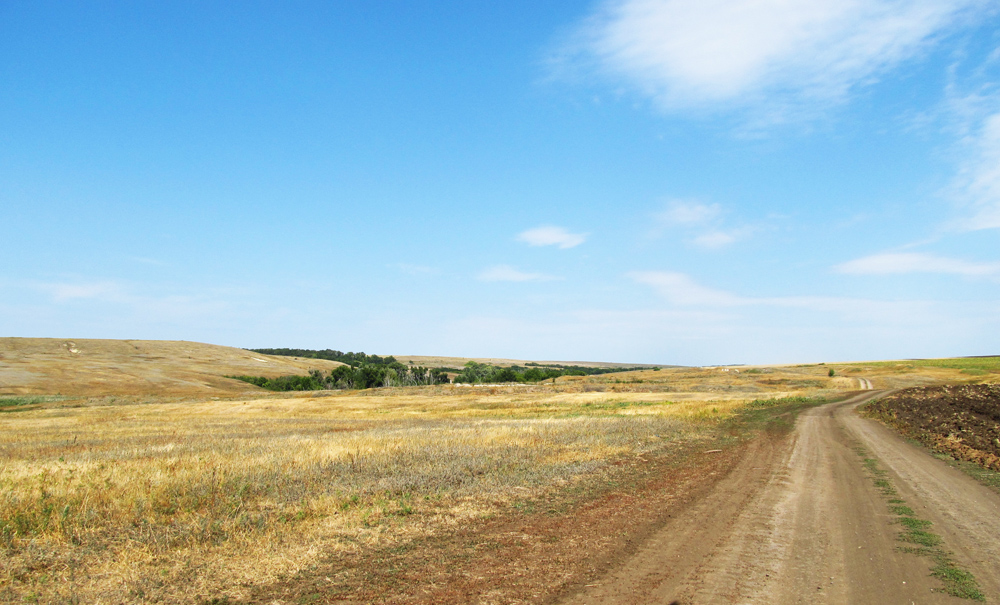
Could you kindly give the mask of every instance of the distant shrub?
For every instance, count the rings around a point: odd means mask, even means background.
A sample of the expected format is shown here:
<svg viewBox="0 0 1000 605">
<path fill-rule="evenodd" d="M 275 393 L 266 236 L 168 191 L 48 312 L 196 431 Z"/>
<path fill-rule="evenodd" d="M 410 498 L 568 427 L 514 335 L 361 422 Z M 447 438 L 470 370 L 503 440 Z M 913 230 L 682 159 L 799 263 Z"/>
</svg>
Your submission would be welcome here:
<svg viewBox="0 0 1000 605">
<path fill-rule="evenodd" d="M 455 377 L 454 382 L 459 383 L 482 384 L 513 382 L 526 383 L 533 383 L 563 376 L 582 376 L 650 369 L 646 367 L 619 368 L 599 367 L 571 366 L 555 364 L 546 367 L 532 362 L 526 363 L 524 367 L 516 365 L 503 367 L 471 361 L 466 363 L 461 372 Z"/>
<path fill-rule="evenodd" d="M 442 370 L 425 368 L 420 366 L 406 367 L 397 363 L 393 366 L 364 364 L 357 367 L 346 365 L 340 366 L 325 374 L 318 370 L 313 370 L 306 376 L 295 375 L 270 378 L 259 376 L 227 376 L 271 391 L 310 391 L 340 389 L 362 389 L 380 387 L 427 385 L 449 383 L 447 373 Z"/>
</svg>

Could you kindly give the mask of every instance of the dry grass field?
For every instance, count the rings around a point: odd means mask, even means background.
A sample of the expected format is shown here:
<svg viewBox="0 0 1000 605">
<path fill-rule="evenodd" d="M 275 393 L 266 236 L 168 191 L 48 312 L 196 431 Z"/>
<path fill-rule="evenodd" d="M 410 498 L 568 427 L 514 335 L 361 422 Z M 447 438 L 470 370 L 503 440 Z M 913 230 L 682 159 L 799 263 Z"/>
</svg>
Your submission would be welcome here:
<svg viewBox="0 0 1000 605">
<path fill-rule="evenodd" d="M 95 370 L 92 388 L 78 368 L 69 382 L 80 386 L 77 397 L 9 396 L 0 400 L 0 600 L 10 602 L 85 603 L 208 602 L 246 597 L 252 590 L 310 567 L 320 556 L 364 557 L 367 551 L 451 531 L 594 477 L 615 478 L 616 462 L 711 438 L 720 423 L 751 401 L 800 396 L 831 398 L 859 388 L 861 377 L 882 388 L 997 378 L 992 374 L 963 375 L 962 369 L 901 364 L 861 364 L 742 368 L 678 368 L 559 379 L 534 386 L 481 387 L 445 386 L 295 394 L 226 391 L 206 377 L 198 395 L 149 386 L 127 397 L 99 395 L 105 370 Z M 219 376 L 234 371 L 235 363 L 198 359 L 185 372 Z M 31 367 L 30 354 L 15 358 L 5 348 L 0 378 L 16 375 L 17 362 Z M 155 343 L 142 343 L 147 366 L 157 366 Z M 57 375 L 53 352 L 38 353 L 49 375 Z M 160 368 L 166 385 L 177 381 L 169 364 Z M 27 392 L 56 394 L 37 383 Z M 189 343 L 165 343 L 164 348 L 196 346 Z M 0 381 L 0 391 L 18 392 Z"/>
<path fill-rule="evenodd" d="M 90 339 L 0 338 L 0 394 L 83 395 L 157 395 L 194 396 L 238 394 L 249 389 L 247 384 L 224 376 L 246 374 L 273 377 L 291 374 L 305 374 L 312 368 L 328 370 L 343 364 L 331 361 L 264 355 L 236 348 L 182 341 L 106 340 Z"/>
</svg>

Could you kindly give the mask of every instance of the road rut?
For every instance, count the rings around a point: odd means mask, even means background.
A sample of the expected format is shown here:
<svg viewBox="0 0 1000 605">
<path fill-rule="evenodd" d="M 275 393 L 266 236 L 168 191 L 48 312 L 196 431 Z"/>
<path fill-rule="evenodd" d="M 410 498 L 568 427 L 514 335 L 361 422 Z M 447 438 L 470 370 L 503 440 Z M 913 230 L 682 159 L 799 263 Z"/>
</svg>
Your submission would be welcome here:
<svg viewBox="0 0 1000 605">
<path fill-rule="evenodd" d="M 989 602 L 1000 599 L 1000 496 L 904 440 L 878 423 L 857 416 L 855 407 L 879 395 L 876 391 L 802 412 L 789 440 L 763 440 L 704 498 L 673 518 L 630 558 L 598 581 L 566 597 L 560 602 L 585 604 L 684 603 L 955 603 L 968 602 L 942 593 L 940 581 L 930 575 L 930 560 L 899 550 L 898 529 L 884 499 L 864 470 L 858 446 L 877 458 L 902 497 L 920 518 L 930 520 L 957 564 L 974 574 Z"/>
</svg>

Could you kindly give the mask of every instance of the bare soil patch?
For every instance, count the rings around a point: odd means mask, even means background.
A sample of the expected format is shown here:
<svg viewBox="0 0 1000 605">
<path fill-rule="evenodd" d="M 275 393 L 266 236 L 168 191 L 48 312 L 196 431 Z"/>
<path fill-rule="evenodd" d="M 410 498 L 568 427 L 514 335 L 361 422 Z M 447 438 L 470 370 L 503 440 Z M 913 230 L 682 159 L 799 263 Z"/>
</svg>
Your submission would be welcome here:
<svg viewBox="0 0 1000 605">
<path fill-rule="evenodd" d="M 903 434 L 937 450 L 947 453 L 959 459 L 975 462 L 989 469 L 1000 471 L 1000 384 L 981 384 L 909 388 L 895 393 L 868 405 L 864 413 L 891 425 Z"/>
</svg>

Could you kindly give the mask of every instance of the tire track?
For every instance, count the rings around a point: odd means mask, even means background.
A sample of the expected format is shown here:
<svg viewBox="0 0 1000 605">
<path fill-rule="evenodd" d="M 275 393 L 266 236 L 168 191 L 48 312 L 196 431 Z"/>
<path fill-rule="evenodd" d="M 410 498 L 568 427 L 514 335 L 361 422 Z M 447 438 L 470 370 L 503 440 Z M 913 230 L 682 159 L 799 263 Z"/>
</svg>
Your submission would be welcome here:
<svg viewBox="0 0 1000 605">
<path fill-rule="evenodd" d="M 1000 597 L 1000 497 L 957 471 L 908 444 L 882 426 L 853 414 L 856 407 L 881 393 L 869 392 L 841 402 L 826 405 L 801 413 L 791 439 L 756 449 L 702 501 L 648 540 L 636 554 L 597 584 L 562 602 L 596 604 L 647 603 L 960 603 L 964 601 L 939 592 L 941 584 L 930 575 L 927 560 L 898 550 L 898 530 L 884 500 L 865 473 L 855 449 L 859 442 L 875 454 L 894 475 L 894 482 L 911 502 L 921 507 L 920 516 L 931 519 L 960 564 L 974 572 L 989 599 Z"/>
</svg>

